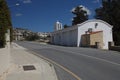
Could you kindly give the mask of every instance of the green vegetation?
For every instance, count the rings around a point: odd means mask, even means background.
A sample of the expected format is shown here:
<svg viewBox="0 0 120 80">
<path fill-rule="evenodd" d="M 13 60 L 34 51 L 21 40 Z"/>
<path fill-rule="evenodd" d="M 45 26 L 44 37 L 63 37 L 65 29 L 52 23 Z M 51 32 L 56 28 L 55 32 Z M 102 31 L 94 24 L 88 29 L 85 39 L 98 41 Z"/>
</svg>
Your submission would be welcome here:
<svg viewBox="0 0 120 80">
<path fill-rule="evenodd" d="M 98 19 L 104 20 L 105 21 L 112 25 L 113 25 L 113 38 L 115 42 L 116 45 L 120 45 L 120 0 L 102 0 L 102 7 L 98 8 L 95 10 L 96 12 L 95 18 Z"/>
<path fill-rule="evenodd" d="M 66 28 L 70 27 L 69 26 L 65 24 L 63 27 Z"/>
<path fill-rule="evenodd" d="M 83 22 L 87 20 L 88 20 L 88 18 L 87 11 L 83 10 L 83 7 L 82 6 L 78 6 L 71 12 L 76 16 L 74 17 L 73 18 L 72 25 L 75 25 Z"/>
<path fill-rule="evenodd" d="M 33 34 L 28 36 L 27 37 L 26 35 L 25 40 L 32 41 L 38 40 L 40 38 L 37 34 Z"/>
<path fill-rule="evenodd" d="M 12 32 L 12 27 L 10 15 L 9 9 L 5 0 L 0 0 L 0 46 L 3 47 L 4 47 L 6 42 L 5 38 L 5 34 L 7 31 L 7 29 L 10 29 L 10 32 Z M 12 39 L 12 34 L 11 36 L 11 41 Z"/>
</svg>

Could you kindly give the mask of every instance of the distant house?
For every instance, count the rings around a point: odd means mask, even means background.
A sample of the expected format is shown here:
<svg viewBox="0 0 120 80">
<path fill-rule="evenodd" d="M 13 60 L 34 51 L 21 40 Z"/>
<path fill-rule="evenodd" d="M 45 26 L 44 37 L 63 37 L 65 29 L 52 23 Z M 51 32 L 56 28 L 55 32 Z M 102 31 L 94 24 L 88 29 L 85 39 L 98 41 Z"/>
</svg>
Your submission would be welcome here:
<svg viewBox="0 0 120 80">
<path fill-rule="evenodd" d="M 30 35 L 34 33 L 33 32 L 27 29 L 19 28 L 14 28 L 13 31 L 13 39 L 17 41 L 24 40 L 25 40 L 25 37 Z"/>
<path fill-rule="evenodd" d="M 38 32 L 36 33 L 39 37 L 44 38 L 45 38 L 50 35 L 50 32 Z"/>
<path fill-rule="evenodd" d="M 58 45 L 73 46 L 82 47 L 80 46 L 91 47 L 95 47 L 97 44 L 99 48 L 104 49 L 108 49 L 108 42 L 113 42 L 112 29 L 114 27 L 109 24 L 101 20 L 97 20 L 95 19 L 93 20 L 89 20 L 77 25 L 67 28 L 61 30 L 61 29 L 56 31 L 56 30 L 51 34 L 51 43 Z M 55 27 L 59 27 L 57 26 L 56 26 Z M 56 29 L 58 28 L 54 28 Z"/>
</svg>

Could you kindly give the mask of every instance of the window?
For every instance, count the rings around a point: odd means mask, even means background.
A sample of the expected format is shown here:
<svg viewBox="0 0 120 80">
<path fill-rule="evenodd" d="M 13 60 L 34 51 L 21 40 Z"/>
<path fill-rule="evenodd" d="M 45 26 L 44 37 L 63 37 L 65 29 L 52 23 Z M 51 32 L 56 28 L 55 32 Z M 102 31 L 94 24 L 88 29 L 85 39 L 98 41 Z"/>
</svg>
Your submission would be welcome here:
<svg viewBox="0 0 120 80">
<path fill-rule="evenodd" d="M 88 32 L 92 32 L 94 30 L 92 28 L 88 28 Z"/>
</svg>

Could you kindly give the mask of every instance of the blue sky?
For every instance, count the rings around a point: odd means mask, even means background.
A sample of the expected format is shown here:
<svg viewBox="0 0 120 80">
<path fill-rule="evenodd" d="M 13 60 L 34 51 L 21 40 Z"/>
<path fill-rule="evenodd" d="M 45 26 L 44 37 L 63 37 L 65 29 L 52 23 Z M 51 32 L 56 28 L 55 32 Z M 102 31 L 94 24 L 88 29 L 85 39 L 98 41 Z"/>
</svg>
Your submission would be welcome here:
<svg viewBox="0 0 120 80">
<path fill-rule="evenodd" d="M 86 7 L 90 12 L 90 16 L 89 14 L 90 19 L 92 19 L 95 13 L 94 10 L 99 7 L 101 6 L 101 0 L 7 0 L 9 8 L 10 8 L 11 15 L 12 17 L 11 16 L 12 20 L 12 23 L 14 27 L 26 28 L 35 32 L 52 32 L 53 30 L 54 25 L 57 20 L 61 22 L 64 26 L 64 24 L 71 25 L 73 16 L 74 16 L 71 12 L 72 9 L 77 6 L 82 5 Z M 16 2 L 17 3 L 21 4 L 19 6 L 15 6 Z"/>
</svg>

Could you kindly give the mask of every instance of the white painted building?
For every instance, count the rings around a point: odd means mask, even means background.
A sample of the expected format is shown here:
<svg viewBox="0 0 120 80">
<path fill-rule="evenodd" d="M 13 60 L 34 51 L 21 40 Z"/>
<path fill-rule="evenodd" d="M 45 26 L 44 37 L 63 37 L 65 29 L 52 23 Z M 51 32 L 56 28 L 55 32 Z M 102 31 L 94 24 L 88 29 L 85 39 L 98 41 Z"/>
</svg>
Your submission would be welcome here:
<svg viewBox="0 0 120 80">
<path fill-rule="evenodd" d="M 17 41 L 21 40 L 25 40 L 25 37 L 30 35 L 35 33 L 27 29 L 19 28 L 14 28 L 13 31 L 13 39 Z"/>
<path fill-rule="evenodd" d="M 55 24 L 54 29 L 54 31 L 61 30 L 62 30 L 62 22 L 61 24 L 58 20 Z"/>
<path fill-rule="evenodd" d="M 40 37 L 46 37 L 51 34 L 47 32 L 37 32 L 37 35 Z"/>
<path fill-rule="evenodd" d="M 82 36 L 85 35 L 89 35 L 89 42 L 90 41 L 95 44 L 95 42 L 97 42 L 101 44 L 101 48 L 104 49 L 108 49 L 108 42 L 113 42 L 112 29 L 114 27 L 109 24 L 101 20 L 97 20 L 96 19 L 92 20 L 89 20 L 77 25 L 67 28 L 60 30 L 54 31 L 51 35 L 51 43 L 58 45 L 74 46 L 80 47 L 81 45 L 82 47 L 83 42 L 86 42 L 81 40 L 86 40 L 81 38 L 83 38 Z M 88 37 L 86 36 L 83 37 L 86 38 Z M 90 38 L 90 36 L 91 36 L 93 37 Z"/>
<path fill-rule="evenodd" d="M 39 32 L 35 33 L 39 36 L 39 40 L 36 41 L 45 42 L 47 43 L 50 42 L 50 38 L 51 32 Z"/>
</svg>

